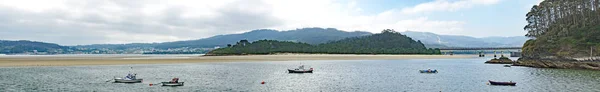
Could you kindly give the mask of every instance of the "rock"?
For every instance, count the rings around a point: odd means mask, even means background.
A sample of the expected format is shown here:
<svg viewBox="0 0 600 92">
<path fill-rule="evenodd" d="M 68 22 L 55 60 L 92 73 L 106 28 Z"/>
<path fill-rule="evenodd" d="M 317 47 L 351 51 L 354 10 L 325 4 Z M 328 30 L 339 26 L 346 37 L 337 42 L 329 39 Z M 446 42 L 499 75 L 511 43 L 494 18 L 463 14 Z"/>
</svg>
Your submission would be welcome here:
<svg viewBox="0 0 600 92">
<path fill-rule="evenodd" d="M 495 58 L 485 62 L 487 64 L 513 64 L 514 62 L 510 59 L 506 57 L 501 57 L 498 59 Z"/>
<path fill-rule="evenodd" d="M 516 63 L 512 64 L 515 66 L 523 66 L 541 68 L 549 68 L 568 69 L 583 69 L 596 70 L 600 70 L 600 62 L 582 62 L 574 61 L 566 60 L 568 61 L 552 60 L 544 60 L 526 59 L 519 59 Z"/>
</svg>

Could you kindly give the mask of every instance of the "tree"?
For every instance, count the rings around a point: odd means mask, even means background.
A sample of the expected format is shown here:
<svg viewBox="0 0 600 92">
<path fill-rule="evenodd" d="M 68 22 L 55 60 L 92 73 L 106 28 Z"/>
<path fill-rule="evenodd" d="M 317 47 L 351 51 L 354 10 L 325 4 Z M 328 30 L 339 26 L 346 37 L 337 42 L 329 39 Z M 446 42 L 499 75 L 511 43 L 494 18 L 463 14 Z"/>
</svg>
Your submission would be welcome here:
<svg viewBox="0 0 600 92">
<path fill-rule="evenodd" d="M 547 33 L 554 33 L 551 35 L 560 36 L 566 36 L 570 28 L 584 27 L 600 23 L 600 13 L 598 10 L 600 7 L 599 0 L 545 0 L 538 5 L 534 5 L 531 9 L 526 15 L 526 19 L 528 23 L 524 28 L 525 31 L 528 31 L 526 36 L 534 38 L 538 37 Z"/>
</svg>

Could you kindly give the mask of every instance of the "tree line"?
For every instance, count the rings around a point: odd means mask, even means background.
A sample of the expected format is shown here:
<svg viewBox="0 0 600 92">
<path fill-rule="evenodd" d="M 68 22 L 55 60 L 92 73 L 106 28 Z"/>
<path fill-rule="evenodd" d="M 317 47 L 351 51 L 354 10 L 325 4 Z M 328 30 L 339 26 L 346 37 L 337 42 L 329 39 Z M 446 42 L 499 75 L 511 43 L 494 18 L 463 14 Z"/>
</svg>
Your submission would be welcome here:
<svg viewBox="0 0 600 92">
<path fill-rule="evenodd" d="M 534 5 L 531 9 L 526 15 L 526 21 L 529 23 L 523 28 L 528 32 L 526 36 L 534 38 L 538 37 L 545 34 L 549 32 L 559 32 L 568 31 L 572 28 L 578 28 L 582 27 L 593 26 L 600 23 L 600 17 L 599 19 L 600 12 L 597 10 L 600 9 L 600 0 L 545 0 L 538 5 Z M 559 34 L 562 35 L 569 35 L 567 34 Z"/>
</svg>

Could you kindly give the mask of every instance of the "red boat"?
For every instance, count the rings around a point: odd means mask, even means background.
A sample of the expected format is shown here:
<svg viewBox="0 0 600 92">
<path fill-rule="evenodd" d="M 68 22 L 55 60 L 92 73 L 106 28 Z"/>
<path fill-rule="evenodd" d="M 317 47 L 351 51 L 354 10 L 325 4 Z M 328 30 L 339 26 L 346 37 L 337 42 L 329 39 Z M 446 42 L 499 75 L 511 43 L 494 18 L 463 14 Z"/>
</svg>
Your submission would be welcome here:
<svg viewBox="0 0 600 92">
<path fill-rule="evenodd" d="M 516 84 L 516 82 L 508 81 L 510 82 L 500 82 L 488 80 L 491 85 L 502 85 L 515 86 Z"/>
</svg>

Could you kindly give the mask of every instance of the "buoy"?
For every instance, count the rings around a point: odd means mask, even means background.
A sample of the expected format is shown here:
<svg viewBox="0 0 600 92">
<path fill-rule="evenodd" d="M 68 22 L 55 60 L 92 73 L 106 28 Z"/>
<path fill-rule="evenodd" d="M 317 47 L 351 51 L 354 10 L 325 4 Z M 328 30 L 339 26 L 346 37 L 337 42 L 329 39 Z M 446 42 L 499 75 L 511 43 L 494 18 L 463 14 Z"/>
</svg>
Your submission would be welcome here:
<svg viewBox="0 0 600 92">
<path fill-rule="evenodd" d="M 261 84 L 265 84 L 264 80 L 263 82 L 262 80 Z"/>
<path fill-rule="evenodd" d="M 150 82 L 149 86 L 153 86 L 152 82 L 151 84 Z"/>
</svg>

